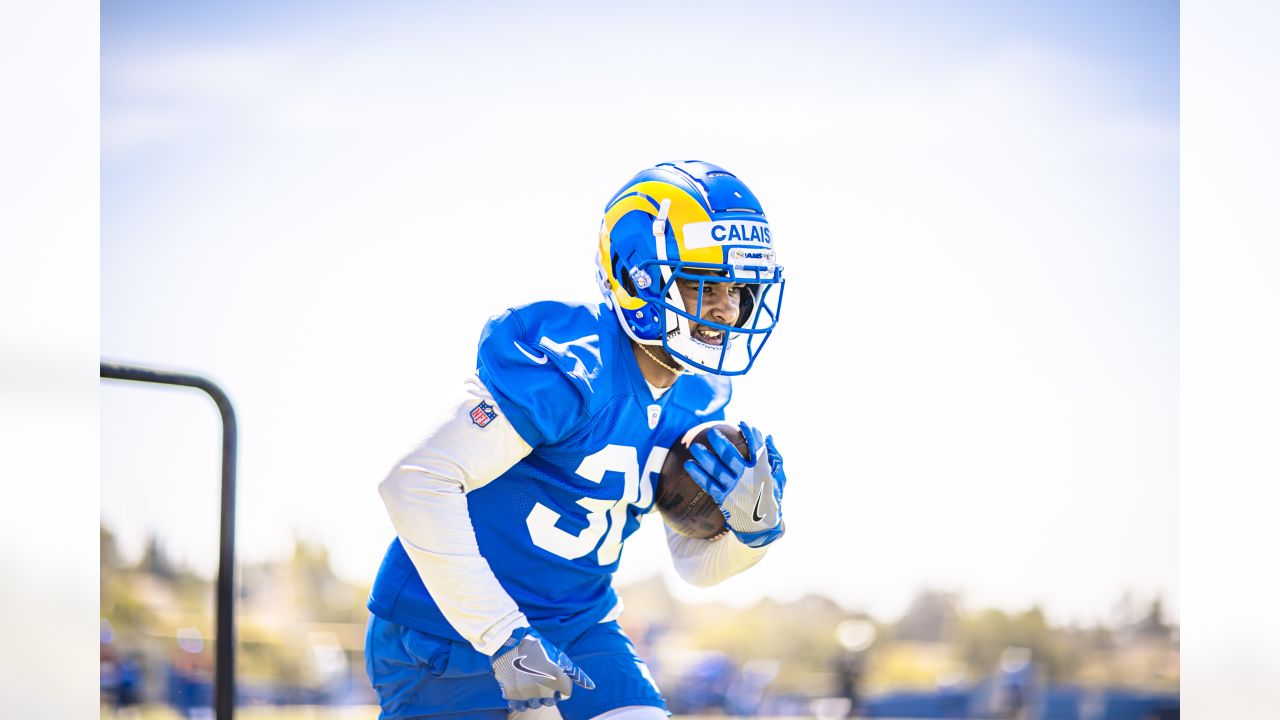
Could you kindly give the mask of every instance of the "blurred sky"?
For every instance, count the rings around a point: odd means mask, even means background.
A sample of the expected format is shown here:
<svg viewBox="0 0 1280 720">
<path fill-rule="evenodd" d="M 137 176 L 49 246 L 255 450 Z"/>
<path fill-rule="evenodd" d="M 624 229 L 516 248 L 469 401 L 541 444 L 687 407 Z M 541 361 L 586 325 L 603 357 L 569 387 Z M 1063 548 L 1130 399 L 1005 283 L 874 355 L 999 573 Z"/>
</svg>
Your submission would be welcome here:
<svg viewBox="0 0 1280 720">
<path fill-rule="evenodd" d="M 392 532 L 375 485 L 420 434 L 452 386 L 473 369 L 475 343 L 484 320 L 508 306 L 544 298 L 596 300 L 592 256 L 602 205 L 638 169 L 666 159 L 705 158 L 739 174 L 764 202 L 790 282 L 781 325 L 750 376 L 736 381 L 732 412 L 774 433 L 788 463 L 787 536 L 757 568 L 707 591 L 671 583 L 682 599 L 791 598 L 812 590 L 891 619 L 921 586 L 960 591 L 970 606 L 1044 607 L 1055 620 L 1105 620 L 1122 592 L 1161 597 L 1178 616 L 1178 11 L 1176 2 L 921 2 L 562 5 L 541 9 L 510 3 L 122 2 L 102 3 L 101 348 L 104 359 L 199 371 L 221 382 L 234 399 L 241 424 L 239 550 L 243 562 L 286 554 L 295 535 L 327 543 L 340 574 L 370 581 Z M 219 424 L 212 404 L 188 392 L 103 384 L 101 516 L 134 553 L 152 528 L 180 555 L 207 572 L 216 560 Z M 626 547 L 619 582 L 670 569 L 658 519 L 650 519 Z"/>
</svg>

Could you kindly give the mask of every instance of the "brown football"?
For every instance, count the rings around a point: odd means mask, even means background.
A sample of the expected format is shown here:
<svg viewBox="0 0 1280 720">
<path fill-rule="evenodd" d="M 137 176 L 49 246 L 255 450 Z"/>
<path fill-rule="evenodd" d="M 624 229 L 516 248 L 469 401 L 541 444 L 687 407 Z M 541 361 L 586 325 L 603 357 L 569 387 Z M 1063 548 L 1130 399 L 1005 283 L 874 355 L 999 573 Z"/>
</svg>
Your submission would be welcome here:
<svg viewBox="0 0 1280 720">
<path fill-rule="evenodd" d="M 716 538 L 727 530 L 721 509 L 684 469 L 684 463 L 692 458 L 689 448 L 690 442 L 696 442 L 710 449 L 707 435 L 712 428 L 719 429 L 733 444 L 745 459 L 749 456 L 747 442 L 739 428 L 720 421 L 712 421 L 691 428 L 671 446 L 661 471 L 655 494 L 655 505 L 665 522 L 682 535 L 697 538 Z"/>
</svg>

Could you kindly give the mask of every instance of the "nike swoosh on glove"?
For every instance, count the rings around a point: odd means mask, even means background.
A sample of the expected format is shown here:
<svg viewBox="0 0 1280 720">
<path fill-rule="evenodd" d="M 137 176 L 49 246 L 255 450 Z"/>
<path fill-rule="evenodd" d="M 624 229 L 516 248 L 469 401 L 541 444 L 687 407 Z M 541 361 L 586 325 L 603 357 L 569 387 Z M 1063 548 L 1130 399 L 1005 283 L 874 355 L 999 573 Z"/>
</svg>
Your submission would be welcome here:
<svg viewBox="0 0 1280 720">
<path fill-rule="evenodd" d="M 570 697 L 574 683 L 590 691 L 596 684 L 561 651 L 530 626 L 516 630 L 494 655 L 492 659 L 493 670 L 511 712 L 553 706 L 559 701 Z"/>
<path fill-rule="evenodd" d="M 750 461 L 746 460 L 721 432 L 714 429 L 707 435 L 711 450 L 697 443 L 690 446 L 691 460 L 686 461 L 684 469 L 712 498 L 720 507 L 732 532 L 745 544 L 752 547 L 762 547 L 773 542 L 786 531 L 781 514 L 781 500 L 786 481 L 781 456 L 774 445 L 772 437 L 763 438 L 761 432 L 745 423 L 738 424 L 747 442 Z"/>
</svg>

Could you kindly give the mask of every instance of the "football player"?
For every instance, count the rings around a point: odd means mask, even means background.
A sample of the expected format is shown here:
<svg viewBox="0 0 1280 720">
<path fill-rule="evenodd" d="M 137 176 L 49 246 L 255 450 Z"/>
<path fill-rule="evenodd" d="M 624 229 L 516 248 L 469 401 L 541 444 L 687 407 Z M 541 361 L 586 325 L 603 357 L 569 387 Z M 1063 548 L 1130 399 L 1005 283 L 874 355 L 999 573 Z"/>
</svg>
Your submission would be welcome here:
<svg viewBox="0 0 1280 720">
<path fill-rule="evenodd" d="M 398 536 L 385 554 L 370 597 L 365 662 L 385 718 L 451 717 L 663 720 L 666 706 L 646 666 L 616 621 L 622 609 L 611 583 L 624 543 L 653 505 L 654 486 L 668 448 L 692 426 L 723 418 L 731 390 L 729 376 L 747 373 L 778 322 L 783 285 L 768 222 L 754 194 L 735 175 L 707 162 L 663 163 L 635 175 L 607 204 L 600 232 L 596 267 L 605 302 L 595 305 L 539 302 L 509 310 L 490 320 L 480 336 L 476 371 L 427 437 L 394 467 L 378 487 Z M 783 532 L 781 501 L 786 478 L 773 439 L 742 423 L 749 450 L 746 460 L 719 431 L 685 468 L 720 504 L 730 532 L 710 541 L 667 532 L 669 548 L 681 577 L 696 585 L 712 585 L 757 563 Z"/>
</svg>

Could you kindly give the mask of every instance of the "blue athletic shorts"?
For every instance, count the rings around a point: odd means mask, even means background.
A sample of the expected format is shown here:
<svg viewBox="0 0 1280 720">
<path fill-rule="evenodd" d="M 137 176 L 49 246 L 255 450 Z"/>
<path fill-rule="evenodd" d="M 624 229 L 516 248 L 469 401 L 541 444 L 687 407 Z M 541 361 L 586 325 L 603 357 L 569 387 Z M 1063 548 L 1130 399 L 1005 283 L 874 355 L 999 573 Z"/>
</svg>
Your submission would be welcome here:
<svg viewBox="0 0 1280 720">
<path fill-rule="evenodd" d="M 487 720 L 504 720 L 508 707 L 492 671 L 490 658 L 463 641 L 455 641 L 420 632 L 376 616 L 371 616 L 366 634 L 366 669 L 382 709 L 381 720 L 406 720 L 425 717 L 463 717 Z M 558 646 L 597 683 L 594 691 L 575 686 L 570 698 L 556 705 L 565 720 L 587 720 L 610 710 L 628 706 L 652 706 L 667 710 L 663 700 L 643 661 L 636 654 L 635 648 L 616 622 L 599 623 L 568 643 Z"/>
</svg>

